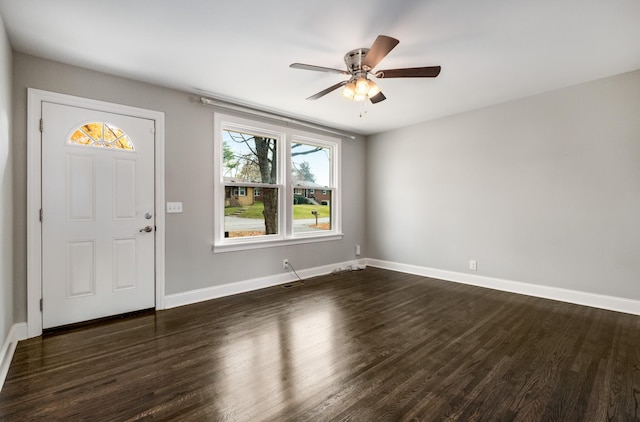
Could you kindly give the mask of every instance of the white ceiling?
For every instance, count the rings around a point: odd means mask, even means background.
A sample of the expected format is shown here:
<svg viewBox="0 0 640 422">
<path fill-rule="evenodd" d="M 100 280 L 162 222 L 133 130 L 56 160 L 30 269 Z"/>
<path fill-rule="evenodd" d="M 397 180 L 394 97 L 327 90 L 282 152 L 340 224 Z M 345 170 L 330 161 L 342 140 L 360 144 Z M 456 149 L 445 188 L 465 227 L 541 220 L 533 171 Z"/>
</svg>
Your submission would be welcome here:
<svg viewBox="0 0 640 422">
<path fill-rule="evenodd" d="M 199 94 L 203 93 L 360 134 L 370 134 L 633 70 L 640 69 L 640 0 L 398 0 L 353 0 L 349 1 L 253 0 L 0 0 L 0 12 L 15 51 Z M 344 53 L 355 48 L 369 47 L 379 33 L 400 39 L 400 44 L 379 64 L 378 69 L 441 65 L 443 70 L 436 79 L 382 79 L 378 82 L 387 98 L 383 103 L 366 105 L 366 114 L 361 118 L 361 104 L 344 99 L 338 90 L 316 101 L 305 101 L 307 97 L 343 79 L 341 75 L 289 69 L 291 63 L 298 62 L 342 69 Z"/>
</svg>

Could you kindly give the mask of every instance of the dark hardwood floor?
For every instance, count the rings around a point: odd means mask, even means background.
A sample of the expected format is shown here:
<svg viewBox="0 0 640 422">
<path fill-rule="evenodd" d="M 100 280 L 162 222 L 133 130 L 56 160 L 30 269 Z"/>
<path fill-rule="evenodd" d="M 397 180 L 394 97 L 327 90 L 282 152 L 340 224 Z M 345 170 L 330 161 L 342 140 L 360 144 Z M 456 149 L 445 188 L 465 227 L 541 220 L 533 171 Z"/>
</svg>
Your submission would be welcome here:
<svg viewBox="0 0 640 422">
<path fill-rule="evenodd" d="M 632 421 L 640 418 L 640 317 L 370 268 L 363 271 L 320 277 L 289 288 L 277 287 L 179 308 L 93 324 L 20 342 L 0 397 L 0 421 L 47 420 L 128 421 L 132 420 L 259 421 Z"/>
</svg>

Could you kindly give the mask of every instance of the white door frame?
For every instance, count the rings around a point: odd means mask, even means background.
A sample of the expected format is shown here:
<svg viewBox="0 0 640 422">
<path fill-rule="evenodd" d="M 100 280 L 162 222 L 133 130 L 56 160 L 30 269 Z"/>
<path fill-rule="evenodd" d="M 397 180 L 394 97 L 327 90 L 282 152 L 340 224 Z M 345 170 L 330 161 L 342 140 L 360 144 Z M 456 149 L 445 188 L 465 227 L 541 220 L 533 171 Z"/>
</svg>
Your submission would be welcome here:
<svg viewBox="0 0 640 422">
<path fill-rule="evenodd" d="M 40 125 L 41 111 L 41 103 L 45 101 L 65 105 L 91 109 L 104 112 L 123 114 L 130 116 L 155 120 L 156 124 L 155 143 L 155 215 L 156 233 L 155 246 L 155 310 L 164 310 L 165 282 L 165 217 L 164 206 L 165 198 L 164 175 L 164 113 L 160 112 L 46 91 L 28 88 L 27 140 L 27 326 L 29 338 L 42 335 L 42 314 L 40 310 L 40 302 L 42 298 L 42 234 L 40 218 L 40 210 L 42 206 L 41 163 L 42 154 Z"/>
</svg>

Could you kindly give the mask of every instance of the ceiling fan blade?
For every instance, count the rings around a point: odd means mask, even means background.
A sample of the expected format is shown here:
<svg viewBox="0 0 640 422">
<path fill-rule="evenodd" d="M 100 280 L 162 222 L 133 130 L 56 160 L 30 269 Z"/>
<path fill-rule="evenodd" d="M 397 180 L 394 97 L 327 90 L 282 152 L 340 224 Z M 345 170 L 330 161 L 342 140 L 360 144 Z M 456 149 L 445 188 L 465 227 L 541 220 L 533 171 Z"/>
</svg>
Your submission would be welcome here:
<svg viewBox="0 0 640 422">
<path fill-rule="evenodd" d="M 314 100 L 318 99 L 342 86 L 346 85 L 348 81 L 346 80 L 338 83 L 324 90 L 319 92 L 314 95 L 307 98 L 307 100 Z"/>
<path fill-rule="evenodd" d="M 385 100 L 386 98 L 382 92 L 377 93 L 375 96 L 370 98 L 371 103 L 374 104 L 378 103 Z"/>
<path fill-rule="evenodd" d="M 396 39 L 388 36 L 383 35 L 379 35 L 364 58 L 361 65 L 369 68 L 367 70 L 373 69 L 400 41 Z"/>
<path fill-rule="evenodd" d="M 330 68 L 318 66 L 299 63 L 294 63 L 290 65 L 290 68 L 306 70 L 318 71 L 322 72 L 335 73 L 345 75 L 350 75 L 350 73 L 344 70 Z"/>
<path fill-rule="evenodd" d="M 437 77 L 441 70 L 441 66 L 432 66 L 430 67 L 404 68 L 396 69 L 392 69 L 377 71 L 375 74 L 376 77 L 381 78 L 404 78 L 427 77 Z"/>
</svg>

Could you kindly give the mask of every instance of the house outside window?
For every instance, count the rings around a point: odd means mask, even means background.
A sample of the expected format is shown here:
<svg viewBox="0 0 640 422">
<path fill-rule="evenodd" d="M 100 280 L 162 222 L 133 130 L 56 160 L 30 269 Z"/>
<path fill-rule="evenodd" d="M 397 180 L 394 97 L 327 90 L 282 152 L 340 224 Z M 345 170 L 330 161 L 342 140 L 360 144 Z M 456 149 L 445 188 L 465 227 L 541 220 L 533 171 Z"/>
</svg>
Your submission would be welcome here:
<svg viewBox="0 0 640 422">
<path fill-rule="evenodd" d="M 316 242 L 341 238 L 340 181 L 340 163 L 341 139 L 292 129 L 288 127 L 258 122 L 243 118 L 216 113 L 215 118 L 215 199 L 214 252 L 249 249 L 279 244 Z"/>
</svg>

